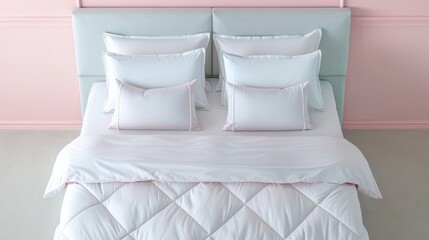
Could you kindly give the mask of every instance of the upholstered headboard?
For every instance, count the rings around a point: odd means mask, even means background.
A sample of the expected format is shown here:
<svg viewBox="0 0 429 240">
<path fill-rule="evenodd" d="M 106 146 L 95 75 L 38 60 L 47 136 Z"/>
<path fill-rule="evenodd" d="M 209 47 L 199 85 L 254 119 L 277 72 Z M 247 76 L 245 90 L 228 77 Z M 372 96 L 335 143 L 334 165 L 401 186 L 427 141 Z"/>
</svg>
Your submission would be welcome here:
<svg viewBox="0 0 429 240">
<path fill-rule="evenodd" d="M 80 83 L 81 103 L 81 112 L 85 112 L 89 92 L 93 83 L 99 81 L 105 81 L 104 71 L 101 57 L 104 46 L 102 35 L 104 31 L 134 35 L 180 35 L 209 32 L 233 35 L 269 35 L 292 34 L 304 34 L 310 32 L 316 28 L 321 28 L 323 34 L 320 48 L 322 52 L 322 61 L 320 75 L 320 79 L 329 81 L 333 87 L 340 121 L 343 114 L 345 78 L 347 69 L 350 23 L 351 15 L 349 8 L 84 8 L 73 11 L 73 27 L 75 42 L 77 69 Z M 206 76 L 217 76 L 219 72 L 217 57 L 211 42 L 207 53 Z"/>
</svg>

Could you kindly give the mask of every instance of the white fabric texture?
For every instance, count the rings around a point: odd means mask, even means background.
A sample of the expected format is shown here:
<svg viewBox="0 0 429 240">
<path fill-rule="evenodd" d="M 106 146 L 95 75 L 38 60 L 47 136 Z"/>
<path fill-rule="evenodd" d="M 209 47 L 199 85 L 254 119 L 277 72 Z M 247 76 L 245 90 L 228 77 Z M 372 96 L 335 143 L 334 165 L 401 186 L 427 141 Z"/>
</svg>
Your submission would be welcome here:
<svg viewBox="0 0 429 240">
<path fill-rule="evenodd" d="M 108 112 L 113 111 L 116 104 L 117 89 L 115 84 L 109 84 L 117 79 L 137 87 L 148 89 L 172 86 L 182 84 L 188 82 L 193 79 L 197 79 L 196 88 L 196 107 L 206 108 L 207 110 L 210 107 L 204 90 L 205 84 L 205 73 L 204 69 L 205 61 L 205 48 L 198 49 L 178 54 L 142 55 L 121 55 L 110 53 L 104 53 L 103 58 L 106 74 L 106 86 L 107 94 L 103 111 Z"/>
<path fill-rule="evenodd" d="M 118 136 L 80 136 L 62 149 L 58 156 L 44 196 L 52 196 L 64 189 L 67 183 L 135 182 L 152 180 L 166 182 L 257 182 L 280 183 L 312 182 L 349 183 L 355 184 L 361 192 L 371 197 L 380 198 L 381 196 L 366 160 L 358 148 L 344 139 L 325 137 L 259 137 L 233 136 L 227 137 L 207 136 L 154 135 Z"/>
<path fill-rule="evenodd" d="M 105 32 L 103 35 L 106 48 L 108 52 L 125 55 L 153 55 L 162 54 L 181 53 L 192 50 L 202 48 L 207 48 L 210 40 L 210 33 L 204 33 L 189 35 L 165 36 L 137 36 L 109 33 Z"/>
<path fill-rule="evenodd" d="M 181 53 L 195 49 L 204 48 L 207 50 L 208 45 L 210 41 L 210 33 L 204 33 L 188 35 L 166 36 L 138 36 L 103 32 L 103 37 L 107 53 L 108 52 L 125 55 L 153 55 L 162 54 Z M 211 86 L 206 81 L 205 88 L 205 92 L 211 92 Z"/>
<path fill-rule="evenodd" d="M 258 130 L 268 131 L 304 130 L 312 128 L 308 115 L 307 92 L 308 82 L 294 86 L 285 88 L 259 88 L 239 86 L 227 82 L 226 87 L 229 102 L 228 115 L 224 130 L 239 131 L 260 131 Z"/>
<path fill-rule="evenodd" d="M 222 130 L 225 124 L 227 117 L 228 109 L 220 104 L 220 92 L 216 92 L 206 93 L 212 110 L 206 111 L 197 109 L 197 116 L 200 128 L 200 131 L 182 132 L 184 131 L 170 131 L 169 134 L 180 135 L 222 136 L 299 136 L 303 137 L 308 136 L 328 136 L 332 137 L 343 138 L 341 126 L 339 121 L 332 87 L 329 82 L 321 80 L 322 95 L 325 106 L 325 111 L 314 111 L 310 109 L 309 113 L 312 129 L 305 131 L 237 131 L 235 132 Z M 108 128 L 112 117 L 112 113 L 102 113 L 105 97 L 105 82 L 98 82 L 93 84 L 89 97 L 89 99 L 82 125 L 81 135 L 164 135 L 166 131 L 152 130 L 129 130 L 115 131 Z M 216 85 L 218 79 L 208 79 L 212 86 Z"/>
<path fill-rule="evenodd" d="M 316 51 L 319 47 L 322 34 L 322 29 L 317 29 L 305 35 L 288 35 L 266 36 L 234 36 L 218 34 L 213 34 L 213 39 L 218 56 L 219 66 L 219 76 L 220 80 L 216 88 L 217 91 L 225 91 L 225 78 L 224 63 L 222 57 L 223 53 L 233 54 L 242 56 L 259 55 L 288 55 L 290 56 L 307 54 Z M 226 95 L 224 95 L 224 102 L 226 99 Z"/>
<path fill-rule="evenodd" d="M 368 235 L 363 223 L 357 192 L 353 185 L 325 183 L 299 183 L 287 184 L 265 183 L 185 183 L 147 181 L 131 183 L 75 184 L 69 184 L 65 193 L 60 222 L 55 233 L 55 240 L 83 240 L 106 239 L 143 240 L 246 240 L 250 239 L 281 240 L 296 240 L 300 239 L 317 240 L 369 240 Z"/>
<path fill-rule="evenodd" d="M 118 86 L 118 95 L 115 110 L 110 124 L 110 128 L 119 130 L 128 129 L 149 129 L 172 130 L 199 130 L 198 121 L 196 116 L 195 103 L 195 90 L 196 80 L 180 85 L 163 88 L 145 89 L 134 87 L 118 80 L 114 83 Z"/>
<path fill-rule="evenodd" d="M 309 107 L 319 110 L 323 110 L 324 106 L 323 100 L 321 93 L 319 75 L 321 59 L 321 52 L 318 50 L 309 54 L 293 56 L 273 55 L 259 55 L 243 57 L 224 53 L 223 57 L 225 65 L 225 73 L 226 81 L 236 85 L 253 87 L 280 88 L 288 87 L 308 82 Z"/>
<path fill-rule="evenodd" d="M 209 136 L 141 135 L 133 136 L 94 135 L 80 137 L 60 151 L 52 175 L 45 193 L 45 197 L 53 196 L 58 193 L 68 184 L 63 204 L 60 224 L 56 230 L 55 240 L 118 239 L 134 240 L 161 239 L 215 240 L 226 239 L 327 239 L 339 239 L 368 240 L 368 235 L 363 225 L 355 186 L 366 195 L 377 198 L 381 196 L 365 159 L 357 148 L 344 139 L 325 137 L 252 137 L 241 136 L 229 137 Z"/>
</svg>

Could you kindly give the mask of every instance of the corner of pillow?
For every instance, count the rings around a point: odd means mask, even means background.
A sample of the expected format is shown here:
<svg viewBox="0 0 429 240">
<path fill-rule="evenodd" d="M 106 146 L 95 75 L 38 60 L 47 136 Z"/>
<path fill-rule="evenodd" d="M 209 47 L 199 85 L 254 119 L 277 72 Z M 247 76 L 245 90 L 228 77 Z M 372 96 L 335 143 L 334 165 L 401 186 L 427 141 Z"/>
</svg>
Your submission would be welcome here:
<svg viewBox="0 0 429 240">
<path fill-rule="evenodd" d="M 227 122 L 223 127 L 223 131 L 232 131 L 233 130 L 232 127 L 233 124 L 229 122 Z"/>
</svg>

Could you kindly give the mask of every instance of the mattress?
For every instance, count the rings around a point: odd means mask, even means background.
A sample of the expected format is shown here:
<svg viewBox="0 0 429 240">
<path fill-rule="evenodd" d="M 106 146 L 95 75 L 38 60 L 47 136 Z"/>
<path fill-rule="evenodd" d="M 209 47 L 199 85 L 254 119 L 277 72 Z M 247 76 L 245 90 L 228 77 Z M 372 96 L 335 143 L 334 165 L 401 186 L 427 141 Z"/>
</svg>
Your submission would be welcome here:
<svg viewBox="0 0 429 240">
<path fill-rule="evenodd" d="M 325 111 L 310 111 L 309 116 L 313 129 L 305 131 L 249 131 L 239 132 L 223 131 L 222 129 L 227 117 L 227 108 L 220 104 L 220 92 L 213 91 L 206 93 L 211 107 L 211 111 L 197 110 L 197 115 L 201 131 L 168 131 L 168 134 L 186 135 L 229 136 L 235 135 L 240 136 L 327 136 L 343 138 L 341 127 L 338 117 L 332 86 L 326 81 L 321 81 L 321 85 L 322 95 L 325 106 Z M 82 126 L 81 135 L 93 135 L 97 134 L 110 135 L 142 135 L 146 134 L 155 135 L 161 135 L 166 134 L 166 131 L 143 130 L 123 130 L 119 131 L 109 129 L 108 127 L 112 117 L 112 113 L 102 113 L 105 95 L 105 82 L 99 82 L 94 84 L 91 90 Z M 212 86 L 216 86 L 218 79 L 208 79 L 208 83 Z"/>
</svg>

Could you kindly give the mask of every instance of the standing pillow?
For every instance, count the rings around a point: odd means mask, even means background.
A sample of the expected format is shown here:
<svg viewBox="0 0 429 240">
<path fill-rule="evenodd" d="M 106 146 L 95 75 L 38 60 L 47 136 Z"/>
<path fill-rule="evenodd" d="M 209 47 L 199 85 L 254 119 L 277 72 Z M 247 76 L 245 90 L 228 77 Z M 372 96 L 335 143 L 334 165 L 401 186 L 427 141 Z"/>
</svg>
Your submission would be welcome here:
<svg viewBox="0 0 429 240">
<path fill-rule="evenodd" d="M 309 107 L 320 110 L 324 110 L 324 105 L 320 85 L 319 74 L 321 58 L 321 52 L 318 50 L 312 53 L 303 55 L 293 56 L 267 55 L 260 55 L 244 57 L 224 53 L 223 58 L 225 65 L 225 75 L 227 81 L 235 85 L 254 87 L 283 88 L 300 84 L 309 81 L 308 91 L 309 99 Z"/>
<path fill-rule="evenodd" d="M 200 48 L 207 48 L 210 40 L 210 33 L 204 33 L 189 35 L 167 36 L 135 36 L 109 33 L 105 32 L 103 35 L 106 49 L 109 52 L 126 55 L 152 55 L 161 54 L 180 53 Z"/>
<path fill-rule="evenodd" d="M 288 35 L 266 36 L 234 36 L 218 34 L 213 34 L 213 38 L 217 52 L 219 63 L 219 81 L 216 90 L 218 91 L 222 90 L 222 101 L 226 104 L 226 95 L 224 87 L 225 79 L 225 75 L 224 63 L 222 57 L 223 52 L 241 56 L 260 55 L 301 55 L 310 53 L 316 51 L 319 47 L 322 34 L 322 29 L 317 29 L 305 35 Z"/>
<path fill-rule="evenodd" d="M 142 55 L 121 55 L 110 53 L 105 53 L 103 58 L 106 74 L 106 98 L 104 108 L 104 112 L 109 112 L 113 111 L 116 103 L 116 98 L 118 89 L 116 85 L 111 83 L 117 79 L 133 86 L 146 89 L 166 87 L 185 83 L 192 79 L 196 79 L 196 106 L 206 109 L 210 107 L 204 90 L 205 80 L 204 63 L 205 65 L 205 49 L 201 48 L 187 52 L 178 54 Z"/>
<path fill-rule="evenodd" d="M 119 34 L 103 32 L 103 37 L 107 52 L 125 55 L 151 55 L 164 54 L 181 53 L 192 50 L 202 48 L 207 49 L 210 39 L 210 33 L 203 33 L 187 35 L 165 36 L 138 36 Z M 211 85 L 205 82 L 205 92 L 211 92 Z"/>
<path fill-rule="evenodd" d="M 285 88 L 259 88 L 240 86 L 226 82 L 226 87 L 230 105 L 228 109 L 227 121 L 224 130 L 237 131 L 253 131 L 260 130 L 271 131 L 294 130 L 304 130 L 312 128 L 309 118 L 307 104 L 307 90 L 308 82 Z"/>
<path fill-rule="evenodd" d="M 194 103 L 195 101 L 195 94 L 196 80 L 179 85 L 164 88 L 144 89 L 135 87 L 115 79 L 115 84 L 118 85 L 118 91 L 117 102 L 110 126 L 110 128 L 119 130 L 126 129 L 177 130 L 199 130 Z"/>
</svg>

